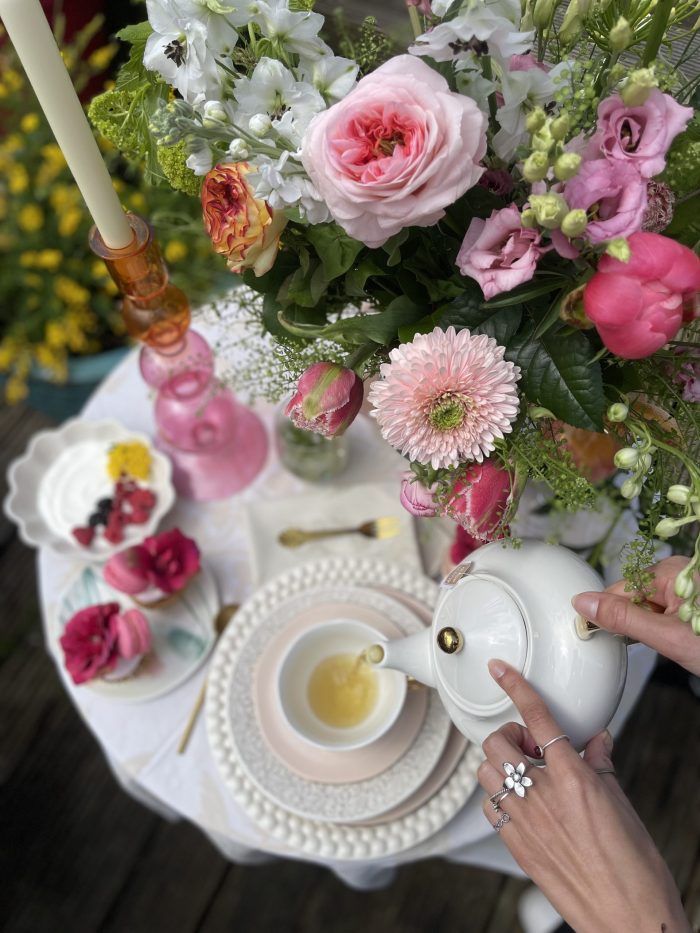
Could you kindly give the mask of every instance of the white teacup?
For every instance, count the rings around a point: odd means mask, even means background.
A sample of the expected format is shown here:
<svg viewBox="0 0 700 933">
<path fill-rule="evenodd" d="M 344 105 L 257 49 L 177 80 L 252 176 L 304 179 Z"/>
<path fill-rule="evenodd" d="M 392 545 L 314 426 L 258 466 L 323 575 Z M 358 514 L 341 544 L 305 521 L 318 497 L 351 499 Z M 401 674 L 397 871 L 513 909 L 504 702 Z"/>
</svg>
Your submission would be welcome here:
<svg viewBox="0 0 700 933">
<path fill-rule="evenodd" d="M 380 632 L 366 624 L 350 620 L 337 620 L 321 624 L 302 633 L 287 649 L 278 667 L 277 686 L 278 699 L 283 716 L 291 729 L 308 742 L 323 749 L 348 750 L 360 748 L 374 742 L 387 732 L 395 722 L 403 706 L 407 690 L 405 674 L 387 669 L 373 668 L 377 686 L 377 698 L 369 714 L 358 724 L 345 728 L 332 726 L 320 720 L 311 707 L 308 695 L 309 684 L 313 673 L 321 662 L 334 655 L 347 654 L 358 656 L 369 646 L 387 640 Z"/>
</svg>

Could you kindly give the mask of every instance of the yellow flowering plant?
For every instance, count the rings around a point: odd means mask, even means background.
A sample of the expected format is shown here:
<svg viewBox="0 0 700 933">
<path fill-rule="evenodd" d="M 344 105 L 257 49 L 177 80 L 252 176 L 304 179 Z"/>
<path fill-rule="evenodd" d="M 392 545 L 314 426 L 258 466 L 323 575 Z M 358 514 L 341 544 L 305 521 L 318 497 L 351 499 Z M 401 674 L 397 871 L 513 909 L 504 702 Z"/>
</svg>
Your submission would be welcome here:
<svg viewBox="0 0 700 933">
<path fill-rule="evenodd" d="M 14 403 L 28 395 L 27 378 L 38 369 L 42 376 L 58 383 L 67 381 L 70 357 L 96 353 L 122 345 L 126 340 L 117 291 L 104 266 L 89 250 L 88 235 L 92 221 L 48 125 L 9 43 L 5 43 L 0 58 L 0 107 L 4 129 L 0 142 L 0 374 L 7 402 Z M 124 206 L 154 222 L 173 280 L 182 286 L 194 302 L 204 300 L 225 271 L 223 260 L 213 255 L 203 230 L 199 206 L 184 194 L 174 196 L 169 186 L 160 190 L 144 183 L 142 172 L 125 162 L 116 149 L 101 139 L 100 144 Z M 57 37 L 78 92 L 106 72 L 118 48 L 114 42 L 87 52 L 102 23 L 97 16 L 67 46 Z M 62 22 L 57 20 L 56 31 L 61 32 Z"/>
</svg>

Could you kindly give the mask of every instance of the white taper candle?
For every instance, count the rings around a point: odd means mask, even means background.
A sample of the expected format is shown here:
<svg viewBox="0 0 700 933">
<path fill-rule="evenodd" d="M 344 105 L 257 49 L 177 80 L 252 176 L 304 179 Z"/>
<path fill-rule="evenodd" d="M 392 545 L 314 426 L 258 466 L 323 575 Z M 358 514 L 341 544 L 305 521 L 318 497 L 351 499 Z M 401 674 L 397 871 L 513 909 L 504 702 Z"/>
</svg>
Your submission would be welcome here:
<svg viewBox="0 0 700 933">
<path fill-rule="evenodd" d="M 50 27 L 39 0 L 0 0 L 0 16 L 83 197 L 90 213 L 106 245 L 113 249 L 123 249 L 132 242 L 132 231 L 112 184 L 109 174 L 62 59 Z"/>
</svg>

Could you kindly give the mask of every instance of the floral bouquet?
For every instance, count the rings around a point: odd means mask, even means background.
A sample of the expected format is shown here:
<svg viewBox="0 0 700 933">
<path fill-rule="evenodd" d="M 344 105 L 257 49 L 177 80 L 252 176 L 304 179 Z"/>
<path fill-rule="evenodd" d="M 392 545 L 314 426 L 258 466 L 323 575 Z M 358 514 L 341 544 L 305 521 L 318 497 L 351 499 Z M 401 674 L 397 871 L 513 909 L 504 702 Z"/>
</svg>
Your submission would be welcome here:
<svg viewBox="0 0 700 933">
<path fill-rule="evenodd" d="M 320 38 L 324 22 L 307 0 L 147 0 L 148 22 L 122 32 L 132 51 L 113 89 L 93 102 L 91 112 L 97 127 L 130 157 L 166 164 L 173 186 L 200 195 L 206 230 L 232 271 L 245 277 L 239 305 L 258 327 L 259 377 L 271 390 L 297 385 L 286 412 L 297 426 L 331 436 L 344 432 L 367 397 L 384 438 L 408 459 L 401 500 L 417 516 L 450 515 L 475 543 L 507 537 L 527 478 L 549 485 L 554 507 L 574 511 L 610 502 L 615 519 L 632 509 L 640 531 L 627 547 L 625 575 L 642 598 L 649 595 L 648 567 L 660 537 L 693 555 L 676 584 L 681 616 L 700 634 L 698 518 L 700 514 L 700 376 L 697 296 L 700 278 L 700 125 L 692 107 L 700 81 L 689 68 L 697 32 L 698 0 L 408 0 L 415 39 L 406 52 L 396 50 L 370 19 L 354 34 L 340 27 L 340 57 Z"/>
</svg>

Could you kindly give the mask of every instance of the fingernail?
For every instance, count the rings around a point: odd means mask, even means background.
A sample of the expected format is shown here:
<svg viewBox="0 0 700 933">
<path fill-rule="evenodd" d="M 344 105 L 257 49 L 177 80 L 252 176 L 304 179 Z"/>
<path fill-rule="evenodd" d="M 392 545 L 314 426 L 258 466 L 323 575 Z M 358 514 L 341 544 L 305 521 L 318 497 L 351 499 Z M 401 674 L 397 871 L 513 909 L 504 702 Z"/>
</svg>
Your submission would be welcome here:
<svg viewBox="0 0 700 933">
<path fill-rule="evenodd" d="M 488 663 L 488 667 L 491 675 L 495 680 L 500 680 L 506 672 L 507 668 L 506 663 L 498 659 L 491 659 Z"/>
<path fill-rule="evenodd" d="M 608 754 L 612 754 L 614 744 L 614 740 L 612 735 L 609 730 L 605 729 L 602 736 L 603 743 Z"/>
<path fill-rule="evenodd" d="M 594 592 L 587 592 L 575 596 L 572 600 L 572 605 L 581 616 L 590 621 L 595 621 L 597 615 L 600 598 L 599 594 Z"/>
</svg>

